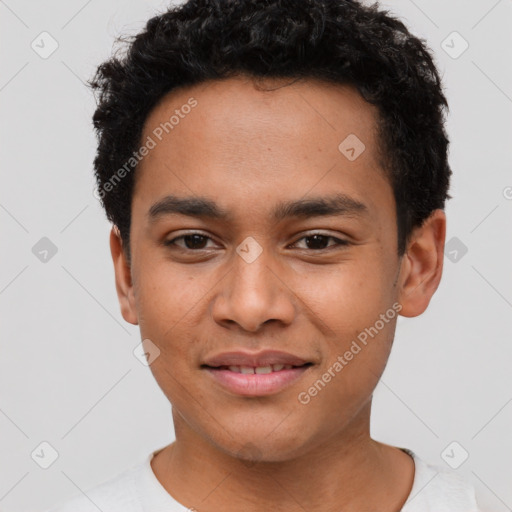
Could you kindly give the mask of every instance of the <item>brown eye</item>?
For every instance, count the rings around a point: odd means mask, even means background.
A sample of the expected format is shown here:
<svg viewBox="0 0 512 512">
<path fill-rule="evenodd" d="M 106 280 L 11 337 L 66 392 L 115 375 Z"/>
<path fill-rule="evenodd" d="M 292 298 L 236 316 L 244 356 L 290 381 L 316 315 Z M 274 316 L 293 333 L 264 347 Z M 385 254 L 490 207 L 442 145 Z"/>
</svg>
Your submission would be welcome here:
<svg viewBox="0 0 512 512">
<path fill-rule="evenodd" d="M 332 247 L 349 245 L 349 242 L 329 235 L 323 234 L 313 234 L 301 238 L 293 245 L 296 245 L 299 241 L 304 240 L 306 241 L 306 249 L 317 250 L 323 250 L 328 249 Z M 336 243 L 333 245 L 328 245 L 328 240 L 334 240 Z"/>
<path fill-rule="evenodd" d="M 211 238 L 205 235 L 197 233 L 192 233 L 190 234 L 182 235 L 173 239 L 164 242 L 166 246 L 176 246 L 186 250 L 198 250 L 207 249 L 206 244 L 208 240 L 212 240 Z M 184 245 L 177 244 L 176 241 L 183 240 Z"/>
</svg>

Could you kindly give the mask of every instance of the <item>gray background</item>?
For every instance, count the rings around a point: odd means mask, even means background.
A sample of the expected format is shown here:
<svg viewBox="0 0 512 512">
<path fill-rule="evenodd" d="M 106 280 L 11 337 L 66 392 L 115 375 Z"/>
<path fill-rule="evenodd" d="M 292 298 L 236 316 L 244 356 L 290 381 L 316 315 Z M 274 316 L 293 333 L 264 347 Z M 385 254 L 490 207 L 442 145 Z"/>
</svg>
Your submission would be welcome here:
<svg viewBox="0 0 512 512">
<path fill-rule="evenodd" d="M 0 509 L 6 511 L 41 511 L 114 475 L 174 439 L 170 407 L 150 373 L 131 353 L 140 341 L 137 328 L 125 323 L 119 312 L 108 245 L 109 226 L 93 193 L 92 161 L 96 144 L 90 121 L 96 104 L 82 82 L 91 76 L 96 65 L 109 56 L 115 35 L 137 32 L 148 18 L 168 4 L 161 1 L 82 0 L 37 2 L 0 0 L 1 60 L 0 95 L 2 122 L 0 140 L 2 183 L 0 194 L 1 257 L 0 298 L 2 325 L 0 368 Z M 460 462 L 465 450 L 470 456 L 456 471 L 473 481 L 484 508 L 498 512 L 512 509 L 512 296 L 511 259 L 512 174 L 510 149 L 512 141 L 511 0 L 480 1 L 408 0 L 384 3 L 434 50 L 451 107 L 448 123 L 454 177 L 448 207 L 448 247 L 443 280 L 427 312 L 418 318 L 399 320 L 393 353 L 375 394 L 372 436 L 378 440 L 410 448 L 432 464 L 448 467 L 446 460 Z M 60 456 L 48 469 L 42 469 L 30 456 L 45 441 L 51 444 Z M 45 30 L 59 45 L 55 52 L 44 60 L 30 45 Z M 44 236 L 57 247 L 56 255 L 41 253 Z M 51 40 L 45 39 L 44 50 L 51 49 Z"/>
</svg>

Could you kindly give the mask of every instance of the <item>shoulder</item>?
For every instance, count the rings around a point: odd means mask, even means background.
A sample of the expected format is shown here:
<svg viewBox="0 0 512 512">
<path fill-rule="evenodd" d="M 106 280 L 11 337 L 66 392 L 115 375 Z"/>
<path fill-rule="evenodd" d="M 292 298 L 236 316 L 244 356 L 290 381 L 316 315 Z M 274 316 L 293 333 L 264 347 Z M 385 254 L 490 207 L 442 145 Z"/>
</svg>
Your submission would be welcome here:
<svg viewBox="0 0 512 512">
<path fill-rule="evenodd" d="M 84 491 L 80 494 L 52 509 L 45 512 L 97 512 L 100 510 L 111 512 L 142 512 L 137 485 L 139 481 L 139 477 L 146 464 L 141 462 L 136 464 L 104 482 Z"/>
<path fill-rule="evenodd" d="M 413 457 L 415 464 L 415 476 L 411 492 L 401 512 L 479 512 L 473 485 L 459 474 L 446 468 L 427 463 L 410 450 L 403 449 Z"/>
</svg>

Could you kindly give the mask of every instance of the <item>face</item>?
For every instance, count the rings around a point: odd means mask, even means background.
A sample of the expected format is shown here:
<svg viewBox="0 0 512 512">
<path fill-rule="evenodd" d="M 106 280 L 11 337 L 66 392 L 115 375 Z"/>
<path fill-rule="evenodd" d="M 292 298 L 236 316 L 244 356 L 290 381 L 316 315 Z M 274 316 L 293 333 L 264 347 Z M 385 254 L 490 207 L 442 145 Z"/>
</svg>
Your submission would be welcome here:
<svg viewBox="0 0 512 512">
<path fill-rule="evenodd" d="M 441 218 L 431 236 L 417 235 L 425 243 L 401 260 L 397 255 L 396 213 L 392 189 L 377 161 L 376 111 L 354 89 L 315 81 L 266 81 L 264 90 L 247 77 L 236 77 L 171 92 L 153 109 L 145 124 L 142 142 L 152 146 L 137 168 L 132 208 L 130 267 L 114 233 L 111 238 L 119 297 L 124 319 L 140 326 L 142 339 L 151 339 L 149 353 L 159 354 L 150 365 L 154 376 L 173 406 L 177 437 L 184 428 L 223 452 L 238 456 L 251 446 L 262 460 L 285 460 L 303 454 L 354 425 L 371 402 L 371 396 L 390 353 L 398 311 L 412 317 L 425 309 L 440 277 L 439 261 L 429 266 L 422 254 L 439 255 L 439 243 L 444 234 Z"/>
</svg>

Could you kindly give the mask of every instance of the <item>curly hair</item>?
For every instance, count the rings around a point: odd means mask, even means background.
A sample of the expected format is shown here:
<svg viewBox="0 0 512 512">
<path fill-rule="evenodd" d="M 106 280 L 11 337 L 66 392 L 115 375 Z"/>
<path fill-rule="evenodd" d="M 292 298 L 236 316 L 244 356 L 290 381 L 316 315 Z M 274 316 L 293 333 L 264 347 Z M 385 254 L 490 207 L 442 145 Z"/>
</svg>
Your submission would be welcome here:
<svg viewBox="0 0 512 512">
<path fill-rule="evenodd" d="M 129 255 L 129 239 L 134 172 L 126 172 L 114 183 L 113 178 L 128 160 L 136 171 L 132 156 L 139 146 L 144 123 L 152 109 L 165 94 L 176 88 L 190 86 L 210 80 L 218 80 L 241 74 L 256 78 L 291 78 L 318 79 L 355 87 L 364 99 L 377 107 L 378 141 L 382 167 L 392 187 L 396 205 L 398 241 L 398 254 L 402 256 L 413 228 L 422 225 L 434 209 L 444 209 L 451 173 L 447 155 L 449 142 L 444 128 L 445 112 L 448 108 L 437 69 L 425 41 L 412 35 L 401 21 L 375 3 L 369 7 L 355 0 L 189 0 L 150 19 L 142 31 L 134 36 L 117 38 L 125 44 L 124 51 L 99 65 L 89 84 L 96 94 L 97 108 L 92 119 L 98 140 L 94 165 L 99 197 L 109 220 L 117 226 Z"/>
</svg>

